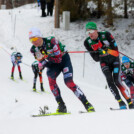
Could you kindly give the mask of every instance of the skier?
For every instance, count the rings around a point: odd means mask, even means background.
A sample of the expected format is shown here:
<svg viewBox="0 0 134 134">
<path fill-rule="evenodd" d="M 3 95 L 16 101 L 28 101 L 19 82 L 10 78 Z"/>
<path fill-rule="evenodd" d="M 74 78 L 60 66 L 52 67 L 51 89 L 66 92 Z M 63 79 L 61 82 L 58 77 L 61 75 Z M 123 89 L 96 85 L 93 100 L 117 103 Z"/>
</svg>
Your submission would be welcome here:
<svg viewBox="0 0 134 134">
<path fill-rule="evenodd" d="M 65 104 L 62 98 L 59 87 L 58 86 L 56 80 L 60 73 L 62 72 L 64 77 L 64 81 L 67 87 L 71 89 L 73 92 L 79 99 L 83 104 L 88 112 L 93 112 L 95 111 L 93 107 L 88 101 L 86 98 L 86 97 L 79 87 L 74 83 L 73 78 L 73 71 L 72 64 L 70 60 L 70 57 L 66 50 L 64 45 L 53 37 L 51 37 L 43 38 L 39 29 L 35 28 L 31 28 L 30 32 L 29 33 L 29 39 L 33 45 L 31 48 L 31 52 L 33 53 L 35 57 L 39 57 L 40 61 L 38 65 L 40 70 L 41 69 L 44 67 L 47 67 L 47 74 L 49 82 L 50 88 L 58 104 L 58 108 L 57 108 L 56 112 L 61 112 L 66 113 L 67 111 L 66 105 Z"/>
<path fill-rule="evenodd" d="M 42 70 L 39 70 L 38 65 L 39 62 L 38 61 L 34 61 L 32 64 L 32 68 L 34 75 L 33 87 L 33 91 L 36 91 L 36 84 L 38 75 L 39 75 L 40 85 L 41 91 L 45 92 L 44 91 L 42 77 Z"/>
<path fill-rule="evenodd" d="M 11 61 L 13 65 L 11 73 L 11 79 L 14 79 L 14 72 L 16 64 L 18 67 L 19 75 L 20 79 L 23 79 L 20 66 L 19 64 L 23 61 L 21 61 L 22 59 L 22 54 L 19 52 L 13 52 L 11 55 Z"/>
<path fill-rule="evenodd" d="M 100 63 L 101 69 L 105 76 L 109 87 L 111 92 L 112 92 L 119 104 L 120 109 L 125 109 L 127 108 L 125 102 L 122 100 L 118 90 L 119 89 L 126 100 L 130 109 L 134 108 L 134 106 L 132 102 L 128 91 L 123 85 L 123 84 L 120 79 L 120 64 L 118 48 L 113 36 L 109 32 L 105 31 L 100 32 L 97 30 L 97 26 L 96 23 L 92 22 L 88 22 L 86 25 L 86 31 L 88 35 L 89 36 L 85 39 L 84 44 L 85 47 L 89 52 L 92 58 L 97 62 L 99 61 Z"/>
<path fill-rule="evenodd" d="M 134 102 L 134 62 L 130 61 L 130 59 L 128 57 L 124 56 L 122 58 L 122 66 L 121 64 L 122 73 L 121 77 L 122 79 L 128 87 L 129 87 L 132 101 Z"/>
</svg>

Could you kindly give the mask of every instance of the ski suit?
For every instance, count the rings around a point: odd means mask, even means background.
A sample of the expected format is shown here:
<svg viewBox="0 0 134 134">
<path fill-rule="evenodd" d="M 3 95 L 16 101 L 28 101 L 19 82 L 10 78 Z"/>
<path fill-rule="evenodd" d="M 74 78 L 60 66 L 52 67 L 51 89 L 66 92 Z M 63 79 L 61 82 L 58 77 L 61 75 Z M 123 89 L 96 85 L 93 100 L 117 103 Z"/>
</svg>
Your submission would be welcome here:
<svg viewBox="0 0 134 134">
<path fill-rule="evenodd" d="M 36 84 L 38 75 L 39 75 L 40 85 L 42 91 L 44 91 L 43 85 L 42 74 L 42 70 L 39 70 L 38 65 L 39 62 L 38 61 L 34 61 L 32 64 L 32 68 L 34 75 L 33 88 L 34 91 L 36 91 Z"/>
<path fill-rule="evenodd" d="M 122 63 L 121 67 L 122 73 L 121 74 L 121 78 L 130 89 L 131 97 L 131 98 L 134 102 L 134 62 L 131 62 L 130 60 L 130 67 L 128 68 L 126 68 Z"/>
<path fill-rule="evenodd" d="M 64 81 L 67 87 L 71 89 L 74 93 L 82 102 L 83 103 L 87 102 L 86 98 L 84 94 L 76 84 L 74 83 L 73 78 L 73 70 L 72 65 L 69 54 L 67 52 L 64 45 L 53 37 L 49 37 L 47 38 L 43 38 L 43 45 L 40 47 L 35 47 L 34 44 L 31 48 L 31 51 L 36 59 L 39 59 L 40 61 L 44 66 L 45 67 L 47 67 L 47 74 L 49 82 L 50 88 L 53 94 L 54 95 L 57 102 L 58 103 L 64 103 L 61 96 L 60 90 L 57 84 L 56 80 L 59 75 L 61 72 L 63 73 Z"/>
<path fill-rule="evenodd" d="M 14 76 L 14 72 L 16 64 L 18 67 L 19 74 L 21 79 L 22 79 L 21 70 L 20 65 L 19 65 L 22 61 L 22 54 L 21 53 L 17 52 L 13 52 L 11 55 L 11 61 L 13 65 L 11 73 L 11 77 L 13 78 Z M 17 58 L 20 57 L 19 59 Z M 17 54 L 19 53 L 19 55 Z"/>
<path fill-rule="evenodd" d="M 120 100 L 121 98 L 119 94 L 118 88 L 119 88 L 122 94 L 129 104 L 131 101 L 128 90 L 126 89 L 121 81 L 120 76 L 120 62 L 118 48 L 113 36 L 109 32 L 105 31 L 101 31 L 103 32 L 98 32 L 98 38 L 96 40 L 92 40 L 89 36 L 84 42 L 84 45 L 89 52 L 91 56 L 96 62 L 99 61 L 100 63 L 101 69 L 105 76 L 109 87 L 116 100 Z"/>
</svg>

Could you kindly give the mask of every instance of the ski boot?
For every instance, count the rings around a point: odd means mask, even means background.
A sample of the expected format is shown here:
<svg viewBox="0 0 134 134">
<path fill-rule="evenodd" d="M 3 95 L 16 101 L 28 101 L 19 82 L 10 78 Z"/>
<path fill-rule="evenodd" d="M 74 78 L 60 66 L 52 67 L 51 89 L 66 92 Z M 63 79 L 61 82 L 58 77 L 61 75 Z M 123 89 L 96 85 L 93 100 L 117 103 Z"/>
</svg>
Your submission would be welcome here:
<svg viewBox="0 0 134 134">
<path fill-rule="evenodd" d="M 134 109 L 134 103 L 131 102 L 128 104 L 129 108 L 130 109 Z"/>
<path fill-rule="evenodd" d="M 88 113 L 89 112 L 95 112 L 95 110 L 93 106 L 87 101 L 84 103 L 83 103 Z"/>
<path fill-rule="evenodd" d="M 34 83 L 33 87 L 33 91 L 36 92 L 36 85 Z"/>
<path fill-rule="evenodd" d="M 19 72 L 20 79 L 22 80 L 23 78 L 21 72 Z"/>
<path fill-rule="evenodd" d="M 120 109 L 127 109 L 126 104 L 124 102 L 123 100 L 122 102 L 121 98 L 119 101 L 118 99 Z"/>
<path fill-rule="evenodd" d="M 64 103 L 58 102 L 58 107 L 56 111 L 57 112 L 67 113 L 67 111 L 66 107 Z"/>
<path fill-rule="evenodd" d="M 127 100 L 129 109 L 134 109 L 134 103 L 130 100 L 132 99 L 129 99 Z"/>
<path fill-rule="evenodd" d="M 43 84 L 42 82 L 40 87 L 42 92 L 44 92 Z"/>
<path fill-rule="evenodd" d="M 11 74 L 11 79 L 14 80 L 14 78 Z"/>
<path fill-rule="evenodd" d="M 33 91 L 36 92 L 36 88 L 33 88 Z"/>
<path fill-rule="evenodd" d="M 11 79 L 14 80 L 14 77 L 12 72 L 11 77 Z"/>
</svg>

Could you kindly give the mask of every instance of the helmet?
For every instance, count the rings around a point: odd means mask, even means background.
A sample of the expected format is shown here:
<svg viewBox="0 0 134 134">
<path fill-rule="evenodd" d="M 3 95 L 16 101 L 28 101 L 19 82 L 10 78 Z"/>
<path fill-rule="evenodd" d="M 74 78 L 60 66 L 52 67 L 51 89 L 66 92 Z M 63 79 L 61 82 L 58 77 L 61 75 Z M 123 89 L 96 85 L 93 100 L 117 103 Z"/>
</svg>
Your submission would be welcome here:
<svg viewBox="0 0 134 134">
<path fill-rule="evenodd" d="M 16 57 L 22 57 L 22 54 L 19 52 L 17 52 L 16 55 Z"/>
<path fill-rule="evenodd" d="M 131 61 L 130 60 L 128 57 L 124 56 L 122 58 L 122 62 L 123 64 Z"/>
</svg>

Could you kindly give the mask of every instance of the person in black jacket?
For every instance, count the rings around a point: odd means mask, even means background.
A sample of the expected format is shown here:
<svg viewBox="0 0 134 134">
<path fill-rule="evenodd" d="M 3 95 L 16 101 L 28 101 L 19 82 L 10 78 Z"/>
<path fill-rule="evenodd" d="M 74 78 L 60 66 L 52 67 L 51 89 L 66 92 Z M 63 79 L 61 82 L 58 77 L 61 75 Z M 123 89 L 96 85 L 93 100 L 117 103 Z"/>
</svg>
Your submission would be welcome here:
<svg viewBox="0 0 134 134">
<path fill-rule="evenodd" d="M 41 8 L 42 12 L 42 16 L 40 17 L 46 17 L 46 11 L 45 13 L 46 5 L 46 0 L 40 0 Z"/>
<path fill-rule="evenodd" d="M 53 14 L 54 1 L 55 0 L 46 0 L 47 6 L 47 16 L 50 16 L 48 15 L 52 16 Z"/>
</svg>

